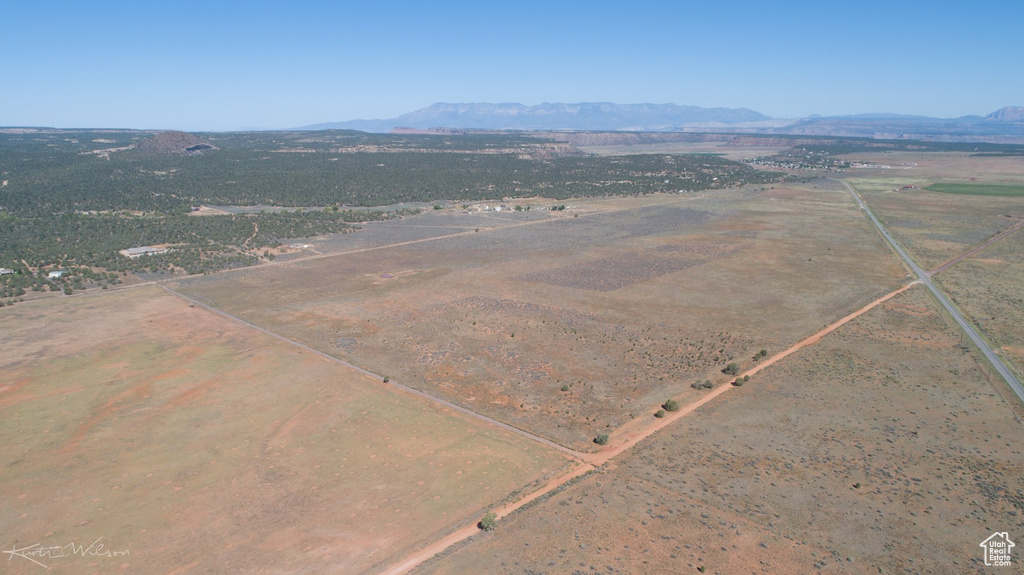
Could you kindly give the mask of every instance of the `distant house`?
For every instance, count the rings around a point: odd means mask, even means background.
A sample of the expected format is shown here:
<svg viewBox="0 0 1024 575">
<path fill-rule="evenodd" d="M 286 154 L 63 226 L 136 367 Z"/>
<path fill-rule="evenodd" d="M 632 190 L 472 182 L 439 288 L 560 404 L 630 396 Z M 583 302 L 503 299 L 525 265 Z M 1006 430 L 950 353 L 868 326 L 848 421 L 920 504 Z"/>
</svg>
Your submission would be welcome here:
<svg viewBox="0 0 1024 575">
<path fill-rule="evenodd" d="M 145 246 L 141 247 L 131 248 L 120 250 L 119 253 L 124 256 L 133 259 L 146 255 L 154 255 L 167 253 L 168 249 L 164 247 L 158 247 Z"/>
<path fill-rule="evenodd" d="M 58 270 L 56 271 L 50 271 L 48 274 L 48 279 L 58 279 L 62 277 L 66 271 L 62 270 Z"/>
<path fill-rule="evenodd" d="M 10 275 L 15 273 L 15 270 L 7 268 L 0 268 L 0 276 L 6 275 Z"/>
</svg>

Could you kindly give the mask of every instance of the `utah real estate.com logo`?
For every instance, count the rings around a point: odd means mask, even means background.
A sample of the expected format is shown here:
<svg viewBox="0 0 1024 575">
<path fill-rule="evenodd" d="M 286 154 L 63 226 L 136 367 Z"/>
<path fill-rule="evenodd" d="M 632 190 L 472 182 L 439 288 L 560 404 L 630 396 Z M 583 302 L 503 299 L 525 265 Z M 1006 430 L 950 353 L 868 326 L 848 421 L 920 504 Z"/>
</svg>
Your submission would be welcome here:
<svg viewBox="0 0 1024 575">
<path fill-rule="evenodd" d="M 986 566 L 994 566 L 999 567 L 1011 565 L 1011 549 L 1016 545 L 1010 539 L 1007 532 L 996 532 L 980 543 L 980 545 L 984 550 L 984 562 Z"/>
</svg>

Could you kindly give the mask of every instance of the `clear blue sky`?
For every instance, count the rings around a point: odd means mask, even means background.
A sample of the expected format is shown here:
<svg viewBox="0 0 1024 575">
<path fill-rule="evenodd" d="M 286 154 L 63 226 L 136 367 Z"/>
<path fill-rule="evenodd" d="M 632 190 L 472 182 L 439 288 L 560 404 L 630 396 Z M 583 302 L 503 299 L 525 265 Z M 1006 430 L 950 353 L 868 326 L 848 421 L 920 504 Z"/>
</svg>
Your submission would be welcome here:
<svg viewBox="0 0 1024 575">
<path fill-rule="evenodd" d="M 227 130 L 249 127 L 283 128 L 330 121 L 389 118 L 439 102 L 644 102 L 750 108 L 775 117 L 886 112 L 950 117 L 988 113 L 1006 105 L 1024 105 L 1024 1 L 949 2 L 941 0 L 777 2 L 601 1 L 337 1 L 157 2 L 8 0 L 0 10 L 0 125 L 26 125 Z"/>
</svg>

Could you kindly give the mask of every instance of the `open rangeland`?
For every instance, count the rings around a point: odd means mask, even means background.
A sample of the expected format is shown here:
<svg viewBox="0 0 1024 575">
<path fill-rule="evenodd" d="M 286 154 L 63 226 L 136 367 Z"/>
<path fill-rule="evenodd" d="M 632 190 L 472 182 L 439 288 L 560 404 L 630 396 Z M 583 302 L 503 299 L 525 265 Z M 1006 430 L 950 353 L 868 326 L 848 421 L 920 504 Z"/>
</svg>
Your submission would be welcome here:
<svg viewBox="0 0 1024 575">
<path fill-rule="evenodd" d="M 1024 451 L 1019 443 L 1021 424 L 985 380 L 971 356 L 957 348 L 958 336 L 943 320 L 924 288 L 915 286 L 757 374 L 753 379 L 652 436 L 601 473 L 588 476 L 499 523 L 495 531 L 482 534 L 418 569 L 420 573 L 465 573 L 483 566 L 496 573 L 986 573 L 979 544 L 995 531 L 1022 532 L 1024 525 Z"/>
<path fill-rule="evenodd" d="M 404 221 L 366 224 L 367 231 L 394 230 L 394 247 L 343 246 L 342 242 L 359 234 L 338 237 L 335 255 L 181 281 L 172 287 L 246 320 L 398 381 L 578 449 L 589 449 L 596 434 L 611 433 L 635 418 L 645 418 L 669 397 L 698 397 L 690 385 L 699 380 L 721 385 L 729 378 L 721 372 L 730 362 L 749 368 L 760 349 L 776 352 L 898 286 L 906 275 L 845 191 L 829 183 L 769 186 L 690 194 L 574 201 L 562 212 L 535 210 L 506 214 L 429 213 Z M 466 231 L 445 228 L 437 240 L 406 240 L 403 232 L 415 222 L 417 234 L 434 226 L 459 226 L 460 217 L 491 224 Z"/>
<path fill-rule="evenodd" d="M 992 244 L 974 255 L 944 269 L 933 277 L 934 281 L 951 296 L 954 302 L 981 331 L 995 350 L 999 352 L 1019 378 L 1024 376 L 1024 230 L 1020 230 Z"/>
<path fill-rule="evenodd" d="M 0 310 L 5 332 L 0 350 L 0 483 L 3 487 L 0 527 L 6 551 L 23 551 L 3 556 L 4 573 L 38 573 L 41 563 L 56 573 L 312 573 L 363 573 L 377 569 L 481 516 L 486 509 L 525 495 L 532 486 L 563 473 L 575 465 L 558 451 L 397 389 L 316 354 L 199 307 L 151 286 L 115 292 L 43 301 Z M 98 540 L 102 548 L 75 554 L 69 543 L 87 548 Z"/>
<path fill-rule="evenodd" d="M 422 571 L 454 573 L 489 567 L 502 572 L 833 572 L 961 572 L 978 569 L 979 542 L 993 532 L 1024 528 L 1024 468 L 1016 411 L 986 378 L 921 286 L 909 286 L 905 270 L 841 184 L 822 180 L 681 194 L 560 201 L 532 199 L 441 205 L 415 217 L 368 223 L 357 233 L 298 239 L 272 263 L 205 276 L 161 279 L 162 286 L 224 311 L 223 315 L 149 285 L 26 303 L 0 310 L 6 333 L 0 351 L 0 405 L 5 503 L 0 519 L 8 550 L 101 542 L 115 556 L 9 555 L 11 572 L 33 572 L 33 557 L 58 572 L 400 572 L 454 541 L 462 543 Z M 1020 198 L 926 191 L 937 182 L 955 186 L 1013 185 L 1024 177 L 1020 159 L 903 155 L 872 160 L 903 168 L 858 170 L 850 179 L 913 256 L 974 320 L 1003 353 L 1021 365 L 1021 231 L 969 252 L 1022 220 Z M 403 384 L 582 452 L 569 457 L 556 447 L 392 385 Z M 488 510 L 504 516 L 497 532 L 475 535 L 473 524 Z M 772 362 L 746 385 L 725 388 L 739 374 Z M 868 311 L 818 337 L 807 338 L 861 308 Z M 684 407 L 673 415 L 654 415 L 669 397 Z"/>
<path fill-rule="evenodd" d="M 582 145 L 576 146 L 584 152 L 604 156 L 612 156 L 636 154 L 707 154 L 718 155 L 731 160 L 739 161 L 773 155 L 789 148 L 785 146 L 738 145 L 728 142 L 663 142 L 661 143 L 629 144 L 597 145 L 587 146 Z"/>
<path fill-rule="evenodd" d="M 922 268 L 930 270 L 1019 222 L 1024 216 L 1024 204 L 1021 197 L 1006 195 L 1006 190 L 1017 190 L 1024 185 L 1024 157 L 972 157 L 965 154 L 895 152 L 850 155 L 848 159 L 880 165 L 891 165 L 890 169 L 861 170 L 851 171 L 843 177 L 858 190 L 887 228 Z M 928 188 L 937 184 L 944 190 L 971 191 L 970 194 L 933 191 Z M 980 195 L 987 187 L 992 195 Z"/>
</svg>

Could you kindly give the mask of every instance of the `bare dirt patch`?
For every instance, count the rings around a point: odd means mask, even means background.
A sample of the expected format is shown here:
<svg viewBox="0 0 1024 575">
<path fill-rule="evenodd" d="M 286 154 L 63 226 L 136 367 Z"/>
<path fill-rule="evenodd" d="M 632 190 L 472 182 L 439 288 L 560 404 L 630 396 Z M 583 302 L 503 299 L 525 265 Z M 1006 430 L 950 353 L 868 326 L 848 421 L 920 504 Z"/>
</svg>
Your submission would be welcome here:
<svg viewBox="0 0 1024 575">
<path fill-rule="evenodd" d="M 921 287 L 913 288 L 838 329 L 815 344 L 760 372 L 755 379 L 645 441 L 617 467 L 576 484 L 531 509 L 500 522 L 497 530 L 419 570 L 424 573 L 458 573 L 486 563 L 500 572 L 591 572 L 686 573 L 704 566 L 707 573 L 763 573 L 968 572 L 981 566 L 979 543 L 997 529 L 1024 529 L 1024 456 L 1017 441 L 1021 427 L 1003 401 L 986 382 L 971 358 L 954 347 L 958 341 Z M 932 309 L 930 315 L 906 314 L 903 309 Z"/>
<path fill-rule="evenodd" d="M 189 215 L 196 216 L 225 215 L 232 215 L 231 213 L 226 211 L 210 207 L 205 205 L 203 206 L 199 206 L 198 209 L 189 212 Z"/>
<path fill-rule="evenodd" d="M 718 155 L 728 159 L 738 161 L 777 154 L 789 148 L 785 146 L 766 146 L 738 145 L 726 142 L 701 142 L 697 143 L 677 142 L 665 142 L 649 144 L 628 144 L 585 146 L 576 146 L 582 151 L 603 156 L 613 156 L 635 154 L 709 154 Z"/>
<path fill-rule="evenodd" d="M 44 301 L 0 310 L 8 332 L 0 351 L 0 433 L 4 438 L 0 483 L 6 488 L 0 526 L 10 543 L 62 546 L 72 542 L 87 545 L 101 536 L 108 549 L 130 549 L 124 558 L 62 558 L 48 566 L 57 573 L 129 571 L 152 572 L 222 572 L 225 566 L 250 571 L 363 573 L 440 537 L 500 502 L 521 496 L 530 484 L 563 473 L 567 458 L 554 450 L 426 401 L 149 287 L 97 296 Z M 39 566 L 15 557 L 4 565 L 11 573 L 35 573 Z"/>
<path fill-rule="evenodd" d="M 670 246 L 663 246 L 652 252 L 632 252 L 540 272 L 522 275 L 517 279 L 573 288 L 600 291 L 613 291 L 648 280 L 688 269 L 728 255 L 729 247 L 712 244 L 698 244 L 674 248 Z"/>
<path fill-rule="evenodd" d="M 827 185 L 717 191 L 715 196 L 667 196 L 572 202 L 581 217 L 552 217 L 524 212 L 525 223 L 407 243 L 398 232 L 393 246 L 185 281 L 176 288 L 261 326 L 450 401 L 578 449 L 593 449 L 591 440 L 649 412 L 668 398 L 697 396 L 690 386 L 697 379 L 727 380 L 720 370 L 733 360 L 748 366 L 760 348 L 776 352 L 897 287 L 905 274 L 886 254 L 880 239 L 844 192 Z"/>
</svg>

